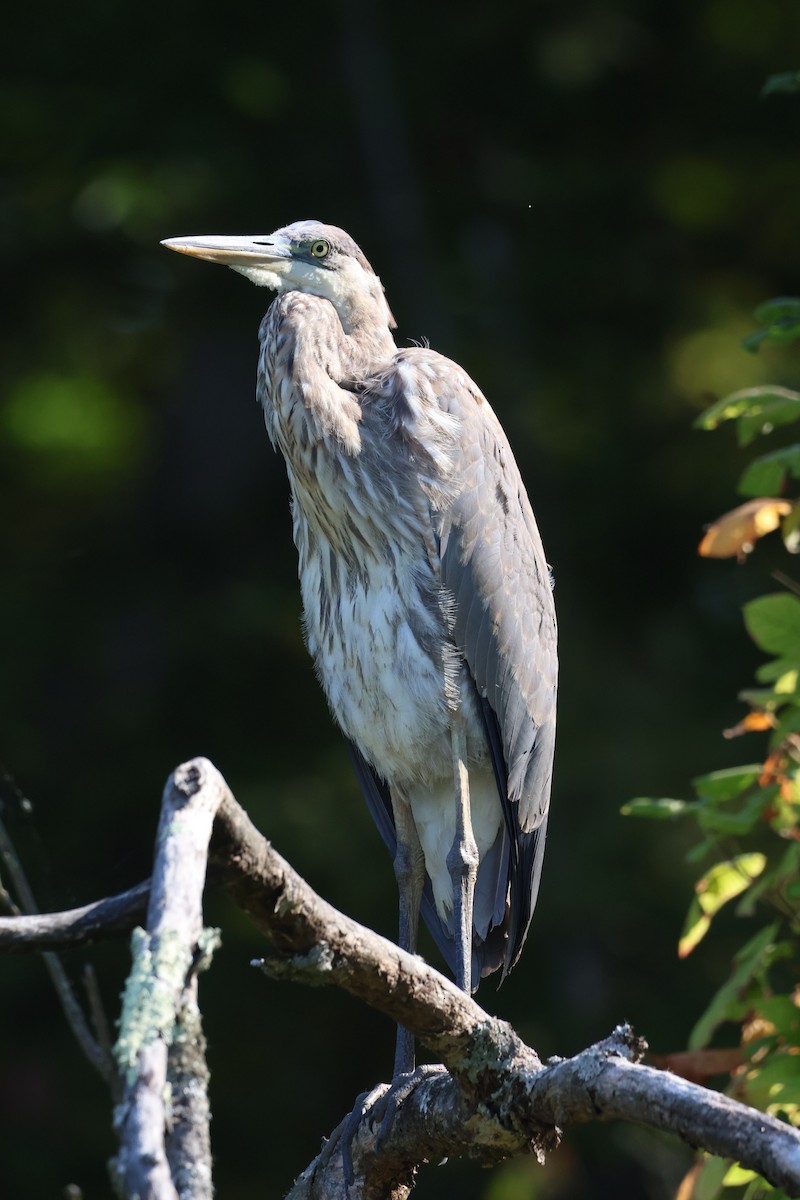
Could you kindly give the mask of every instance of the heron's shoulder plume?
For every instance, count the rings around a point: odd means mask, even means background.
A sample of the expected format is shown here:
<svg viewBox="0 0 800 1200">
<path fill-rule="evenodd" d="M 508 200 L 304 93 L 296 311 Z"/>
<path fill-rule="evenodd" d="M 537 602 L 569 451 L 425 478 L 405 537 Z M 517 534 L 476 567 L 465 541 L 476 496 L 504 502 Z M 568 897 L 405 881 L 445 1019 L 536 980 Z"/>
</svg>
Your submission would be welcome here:
<svg viewBox="0 0 800 1200">
<path fill-rule="evenodd" d="M 448 410 L 476 405 L 489 407 L 482 392 L 476 383 L 460 365 L 430 347 L 426 339 L 422 343 L 400 349 L 395 356 L 395 369 L 403 378 L 413 373 L 434 396 L 440 408 Z"/>
</svg>

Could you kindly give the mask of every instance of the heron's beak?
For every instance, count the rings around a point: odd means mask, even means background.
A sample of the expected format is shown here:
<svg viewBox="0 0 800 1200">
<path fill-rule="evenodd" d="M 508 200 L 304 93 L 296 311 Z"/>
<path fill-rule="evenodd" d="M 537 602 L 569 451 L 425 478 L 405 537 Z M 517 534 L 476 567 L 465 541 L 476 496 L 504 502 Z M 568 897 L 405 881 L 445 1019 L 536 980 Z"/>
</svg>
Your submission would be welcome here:
<svg viewBox="0 0 800 1200">
<path fill-rule="evenodd" d="M 177 252 L 235 268 L 262 266 L 277 274 L 283 273 L 292 262 L 291 243 L 283 237 L 254 235 L 250 236 L 200 235 L 179 237 L 162 240 L 162 245 Z"/>
</svg>

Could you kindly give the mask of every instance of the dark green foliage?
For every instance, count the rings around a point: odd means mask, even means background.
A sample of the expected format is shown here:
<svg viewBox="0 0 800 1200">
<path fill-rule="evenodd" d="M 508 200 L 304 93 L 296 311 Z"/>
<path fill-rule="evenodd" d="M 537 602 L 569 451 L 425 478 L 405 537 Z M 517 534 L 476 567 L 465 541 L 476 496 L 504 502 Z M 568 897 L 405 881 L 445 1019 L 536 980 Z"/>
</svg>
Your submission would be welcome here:
<svg viewBox="0 0 800 1200">
<path fill-rule="evenodd" d="M 755 313 L 757 320 L 763 323 L 762 328 L 744 339 L 743 344 L 747 350 L 756 351 L 764 341 L 791 342 L 800 337 L 800 299 L 793 297 L 784 297 L 768 301 L 758 307 Z"/>
<path fill-rule="evenodd" d="M 690 1033 L 687 1046 L 694 1051 L 706 1048 L 721 1028 L 738 1027 L 743 1062 L 731 1077 L 730 1091 L 748 1103 L 800 1126 L 800 993 L 795 980 L 800 951 L 800 600 L 798 583 L 781 573 L 784 590 L 752 599 L 743 608 L 745 628 L 757 646 L 771 658 L 757 669 L 757 680 L 768 687 L 744 694 L 753 708 L 731 735 L 770 730 L 764 762 L 717 771 L 694 780 L 696 801 L 635 799 L 622 810 L 625 814 L 666 819 L 689 816 L 697 823 L 702 840 L 688 853 L 691 861 L 713 860 L 698 880 L 678 947 L 682 958 L 691 953 L 708 932 L 715 917 L 728 902 L 738 897 L 737 915 L 768 922 L 734 955 L 730 976 L 717 991 Z M 712 406 L 696 423 L 709 430 L 727 420 L 736 420 L 739 444 L 748 446 L 756 436 L 800 420 L 800 396 L 780 388 L 758 387 L 735 393 Z M 787 476 L 800 475 L 800 445 L 788 445 L 759 458 L 746 467 L 738 488 L 744 494 L 762 496 L 781 489 Z M 708 1200 L 745 1185 L 752 1198 L 768 1187 L 750 1172 L 704 1159 L 687 1197 Z M 759 307 L 758 318 L 770 322 L 800 315 L 799 300 L 780 300 Z M 798 504 L 783 523 L 784 542 L 791 551 Z"/>
</svg>

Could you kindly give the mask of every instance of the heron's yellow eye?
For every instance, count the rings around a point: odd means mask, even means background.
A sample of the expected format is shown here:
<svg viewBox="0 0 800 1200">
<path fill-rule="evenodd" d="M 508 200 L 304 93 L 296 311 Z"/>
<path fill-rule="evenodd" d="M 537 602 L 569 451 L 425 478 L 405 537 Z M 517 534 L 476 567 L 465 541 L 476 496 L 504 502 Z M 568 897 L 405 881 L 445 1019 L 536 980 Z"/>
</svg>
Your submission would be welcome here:
<svg viewBox="0 0 800 1200">
<path fill-rule="evenodd" d="M 318 239 L 311 243 L 310 252 L 313 257 L 320 258 L 326 257 L 330 251 L 330 245 L 325 239 Z"/>
</svg>

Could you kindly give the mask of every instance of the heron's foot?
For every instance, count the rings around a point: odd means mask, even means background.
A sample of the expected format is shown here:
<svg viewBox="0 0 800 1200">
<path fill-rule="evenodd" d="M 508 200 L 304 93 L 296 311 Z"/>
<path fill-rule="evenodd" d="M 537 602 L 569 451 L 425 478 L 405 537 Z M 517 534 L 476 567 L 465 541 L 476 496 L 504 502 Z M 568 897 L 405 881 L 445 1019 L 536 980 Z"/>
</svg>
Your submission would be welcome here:
<svg viewBox="0 0 800 1200">
<path fill-rule="evenodd" d="M 370 1091 L 363 1092 L 357 1097 L 351 1112 L 344 1122 L 337 1140 L 341 1145 L 343 1171 L 346 1188 L 350 1188 L 354 1181 L 354 1171 L 352 1153 L 352 1144 L 358 1129 L 365 1117 L 369 1116 L 380 1103 L 382 1099 L 391 1089 L 392 1085 L 381 1083 Z"/>
<path fill-rule="evenodd" d="M 341 1148 L 345 1184 L 349 1188 L 355 1180 L 352 1153 L 352 1144 L 359 1127 L 366 1118 L 372 1130 L 379 1123 L 378 1131 L 375 1140 L 375 1150 L 379 1148 L 392 1127 L 398 1110 L 422 1081 L 436 1075 L 446 1073 L 446 1068 L 440 1064 L 423 1064 L 413 1071 L 396 1076 L 390 1085 L 383 1083 L 357 1097 L 352 1111 L 336 1132 L 335 1141 Z"/>
<path fill-rule="evenodd" d="M 313 1174 L 324 1171 L 338 1148 L 341 1147 L 343 1171 L 346 1190 L 350 1187 L 354 1180 L 354 1174 L 352 1158 L 352 1143 L 361 1121 L 374 1104 L 378 1102 L 383 1094 L 389 1090 L 391 1085 L 387 1084 L 379 1084 L 373 1090 L 363 1092 L 357 1096 L 352 1111 L 345 1116 L 326 1141 L 313 1167 Z"/>
<path fill-rule="evenodd" d="M 372 1111 L 372 1126 L 380 1119 L 380 1125 L 374 1146 L 378 1149 L 392 1127 L 397 1111 L 421 1082 L 434 1076 L 446 1074 L 446 1068 L 441 1064 L 422 1064 L 413 1071 L 397 1076 L 387 1090 L 377 1099 Z"/>
</svg>

